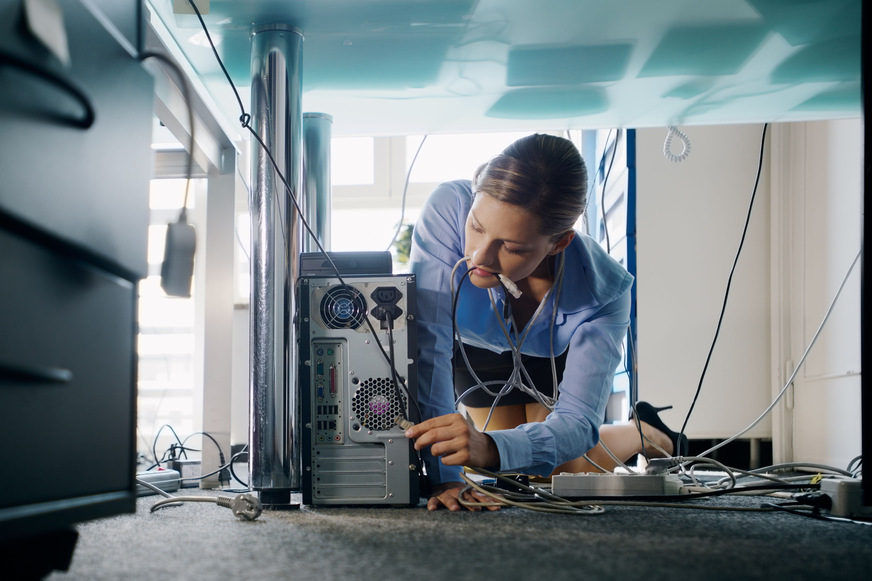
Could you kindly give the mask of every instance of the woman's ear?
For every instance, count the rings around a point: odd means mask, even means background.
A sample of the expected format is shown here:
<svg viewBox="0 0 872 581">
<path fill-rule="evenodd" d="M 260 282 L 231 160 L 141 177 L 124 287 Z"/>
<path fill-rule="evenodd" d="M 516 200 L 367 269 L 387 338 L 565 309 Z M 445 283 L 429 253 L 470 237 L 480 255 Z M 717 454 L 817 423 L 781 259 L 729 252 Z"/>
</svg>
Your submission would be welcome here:
<svg viewBox="0 0 872 581">
<path fill-rule="evenodd" d="M 549 255 L 555 255 L 563 251 L 567 247 L 569 246 L 575 235 L 575 230 L 570 230 L 560 237 L 554 245 L 552 249 L 549 253 Z"/>
</svg>

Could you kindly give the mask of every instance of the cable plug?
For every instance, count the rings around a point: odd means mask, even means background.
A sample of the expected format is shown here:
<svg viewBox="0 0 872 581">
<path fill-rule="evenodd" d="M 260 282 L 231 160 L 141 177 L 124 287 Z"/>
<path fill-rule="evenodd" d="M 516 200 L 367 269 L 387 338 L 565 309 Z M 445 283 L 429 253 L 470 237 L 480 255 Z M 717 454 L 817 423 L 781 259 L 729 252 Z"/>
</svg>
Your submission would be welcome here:
<svg viewBox="0 0 872 581">
<path fill-rule="evenodd" d="M 229 508 L 233 511 L 234 515 L 243 520 L 251 521 L 257 519 L 262 512 L 262 506 L 258 498 L 250 494 L 246 493 L 235 496 L 234 498 L 218 497 L 216 502 L 219 506 L 223 506 Z"/>
<path fill-rule="evenodd" d="M 405 431 L 415 425 L 414 423 L 398 415 L 395 419 L 395 423 L 401 428 Z"/>
<path fill-rule="evenodd" d="M 508 292 L 517 300 L 522 294 L 522 293 L 515 283 L 507 277 L 500 273 L 497 273 L 498 278 Z"/>
<path fill-rule="evenodd" d="M 833 501 L 829 495 L 821 492 L 816 491 L 814 492 L 802 493 L 794 496 L 794 500 L 801 504 L 807 505 L 813 507 L 815 514 L 821 510 L 828 511 L 832 509 Z"/>
<path fill-rule="evenodd" d="M 645 474 L 654 475 L 667 473 L 669 469 L 677 466 L 682 463 L 683 459 L 679 457 L 672 457 L 670 458 L 656 458 L 649 460 L 649 461 L 645 469 Z"/>
</svg>

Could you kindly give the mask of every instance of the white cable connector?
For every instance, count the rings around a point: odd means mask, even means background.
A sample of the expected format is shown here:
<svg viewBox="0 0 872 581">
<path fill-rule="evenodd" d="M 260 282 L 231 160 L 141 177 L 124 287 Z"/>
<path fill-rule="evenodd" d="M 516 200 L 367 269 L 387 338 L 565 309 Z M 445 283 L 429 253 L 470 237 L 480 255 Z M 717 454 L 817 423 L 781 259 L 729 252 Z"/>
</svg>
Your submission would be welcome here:
<svg viewBox="0 0 872 581">
<path fill-rule="evenodd" d="M 522 294 L 522 293 L 515 283 L 501 273 L 496 273 L 499 279 L 505 287 L 508 292 L 517 300 Z"/>
<path fill-rule="evenodd" d="M 396 425 L 405 430 L 407 430 L 416 424 L 406 419 L 401 416 L 397 416 L 395 420 Z"/>
</svg>

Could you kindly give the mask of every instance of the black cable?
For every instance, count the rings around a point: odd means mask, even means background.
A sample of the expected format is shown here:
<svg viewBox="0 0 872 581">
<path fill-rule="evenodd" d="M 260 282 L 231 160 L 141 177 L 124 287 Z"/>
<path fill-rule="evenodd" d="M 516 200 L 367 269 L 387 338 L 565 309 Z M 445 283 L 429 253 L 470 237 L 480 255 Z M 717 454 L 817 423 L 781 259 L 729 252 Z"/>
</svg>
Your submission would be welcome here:
<svg viewBox="0 0 872 581">
<path fill-rule="evenodd" d="M 241 112 L 239 120 L 243 128 L 247 129 L 263 150 L 284 187 L 288 198 L 296 209 L 301 223 L 329 264 L 335 273 L 340 285 L 347 288 L 351 287 L 344 280 L 338 268 L 308 223 L 303 217 L 303 213 L 298 203 L 294 189 L 289 183 L 275 160 L 271 150 L 257 133 L 250 125 L 251 116 L 246 112 L 238 91 L 222 61 L 200 12 L 193 0 L 188 0 L 198 19 L 214 54 L 235 96 Z M 364 319 L 378 346 L 378 350 L 389 365 L 393 367 L 388 355 L 383 347 L 368 315 Z M 407 386 L 402 382 L 402 386 L 408 395 L 409 399 L 413 400 Z"/>
<path fill-rule="evenodd" d="M 232 455 L 229 463 L 228 464 L 230 472 L 233 478 L 239 482 L 248 489 L 250 488 L 249 483 L 239 478 L 235 472 L 234 463 L 238 461 L 241 456 L 246 456 L 246 462 L 248 459 L 248 453 L 247 449 L 248 445 L 247 443 L 240 451 Z"/>
<path fill-rule="evenodd" d="M 610 255 L 611 251 L 610 237 L 606 217 L 605 200 L 608 181 L 615 159 L 621 132 L 618 128 L 611 149 L 611 157 L 608 168 L 603 177 L 601 196 L 601 213 L 606 244 L 606 250 Z M 605 155 L 606 151 L 604 151 L 602 160 L 600 166 L 600 171 L 602 171 L 605 159 Z M 608 136 L 607 138 L 607 148 L 608 146 Z M 609 135 L 611 135 L 611 129 Z"/>
<path fill-rule="evenodd" d="M 817 507 L 796 502 L 798 503 L 762 503 L 761 506 L 774 510 L 780 511 L 803 517 L 832 522 L 872 525 L 872 522 L 854 518 L 833 517 L 821 513 Z M 800 509 L 804 506 L 809 506 L 805 511 Z"/>
<path fill-rule="evenodd" d="M 164 424 L 159 428 L 154 437 L 152 446 L 152 450 L 153 456 L 155 463 L 152 467 L 148 468 L 149 470 L 155 467 L 160 466 L 161 462 L 158 458 L 156 451 L 156 447 L 158 438 L 160 434 L 164 428 L 169 428 L 179 445 L 184 449 L 183 443 L 173 428 L 168 424 Z"/>
<path fill-rule="evenodd" d="M 6 65 L 45 81 L 66 93 L 80 104 L 84 111 L 84 115 L 80 119 L 72 118 L 67 119 L 72 125 L 85 129 L 91 128 L 95 120 L 95 113 L 92 103 L 86 94 L 68 79 L 47 69 L 4 51 L 0 51 L 0 65 Z"/>
<path fill-rule="evenodd" d="M 223 483 L 220 473 L 226 468 L 224 452 L 221 446 L 215 438 L 209 433 L 201 431 L 202 432 L 196 432 L 189 435 L 184 439 L 183 444 L 193 436 L 200 435 L 204 436 L 211 440 L 215 445 L 218 451 L 220 468 L 216 471 L 208 475 L 219 473 L 219 484 Z M 199 478 L 203 478 L 206 476 L 202 476 Z"/>
<path fill-rule="evenodd" d="M 184 198 L 181 211 L 179 218 L 179 222 L 185 222 L 189 193 L 193 172 L 193 159 L 195 144 L 195 122 L 193 108 L 190 97 L 190 88 L 184 73 L 175 61 L 171 59 L 168 55 L 154 51 L 145 51 L 138 56 L 140 62 L 150 58 L 157 60 L 166 65 L 176 74 L 187 108 L 189 120 L 189 139 L 188 154 L 186 170 L 186 177 L 187 181 Z"/>
<path fill-rule="evenodd" d="M 703 383 L 714 349 L 718 339 L 725 313 L 733 278 L 746 238 L 762 171 L 768 122 L 763 127 L 760 147 L 758 164 L 755 181 L 739 245 L 730 272 L 714 336 L 706 358 L 696 391 L 678 436 L 678 442 L 684 433 L 701 391 Z"/>
</svg>

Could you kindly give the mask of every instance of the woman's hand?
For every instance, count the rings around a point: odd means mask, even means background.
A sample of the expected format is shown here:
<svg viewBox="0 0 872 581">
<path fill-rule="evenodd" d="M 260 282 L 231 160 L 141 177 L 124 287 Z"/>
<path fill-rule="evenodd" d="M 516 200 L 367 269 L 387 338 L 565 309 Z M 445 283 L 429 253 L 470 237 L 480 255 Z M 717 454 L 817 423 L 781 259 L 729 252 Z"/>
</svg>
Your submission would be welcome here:
<svg viewBox="0 0 872 581">
<path fill-rule="evenodd" d="M 461 491 L 466 485 L 460 482 L 449 482 L 435 486 L 427 503 L 428 510 L 433 511 L 437 510 L 443 506 L 451 511 L 457 511 L 461 510 L 462 506 L 459 500 L 459 496 Z M 492 499 L 474 491 L 464 493 L 463 500 L 481 502 L 492 502 Z M 468 510 L 475 511 L 480 511 L 482 507 L 472 506 Z M 488 506 L 488 510 L 495 511 L 501 508 L 498 506 Z"/>
<path fill-rule="evenodd" d="M 405 436 L 415 440 L 414 446 L 417 451 L 430 446 L 431 455 L 441 457 L 442 464 L 488 468 L 498 468 L 500 463 L 499 452 L 493 440 L 487 435 L 479 431 L 459 413 L 452 413 L 427 420 L 406 429 Z"/>
</svg>

